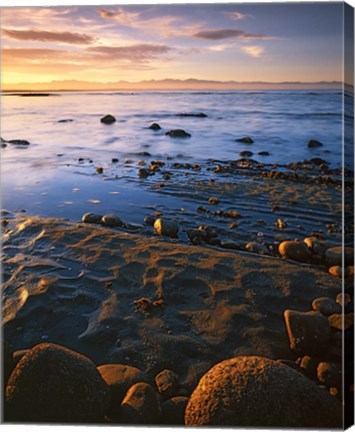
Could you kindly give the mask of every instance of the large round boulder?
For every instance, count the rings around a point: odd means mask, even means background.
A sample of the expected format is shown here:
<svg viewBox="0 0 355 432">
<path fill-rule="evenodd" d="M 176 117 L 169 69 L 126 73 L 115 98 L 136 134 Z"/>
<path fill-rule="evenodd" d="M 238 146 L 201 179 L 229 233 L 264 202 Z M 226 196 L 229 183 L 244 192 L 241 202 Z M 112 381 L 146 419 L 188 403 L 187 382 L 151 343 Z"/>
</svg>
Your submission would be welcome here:
<svg viewBox="0 0 355 432">
<path fill-rule="evenodd" d="M 340 402 L 299 372 L 279 362 L 261 357 L 238 357 L 226 360 L 216 365 L 203 376 L 190 398 L 185 411 L 185 425 L 228 426 L 248 427 L 311 428 L 342 428 L 342 411 Z"/>
<path fill-rule="evenodd" d="M 304 242 L 294 240 L 292 241 L 286 241 L 282 242 L 279 246 L 279 252 L 282 257 L 294 260 L 300 262 L 307 262 L 311 258 L 312 254 L 310 250 Z"/>
<path fill-rule="evenodd" d="M 22 357 L 10 377 L 6 390 L 6 399 L 8 412 L 4 414 L 7 420 L 19 422 L 56 422 L 63 423 L 68 422 L 72 423 L 76 422 L 85 423 L 102 421 L 108 410 L 110 401 L 109 388 L 100 375 L 92 361 L 83 355 L 61 346 L 50 343 L 43 343 L 36 346 Z"/>
</svg>

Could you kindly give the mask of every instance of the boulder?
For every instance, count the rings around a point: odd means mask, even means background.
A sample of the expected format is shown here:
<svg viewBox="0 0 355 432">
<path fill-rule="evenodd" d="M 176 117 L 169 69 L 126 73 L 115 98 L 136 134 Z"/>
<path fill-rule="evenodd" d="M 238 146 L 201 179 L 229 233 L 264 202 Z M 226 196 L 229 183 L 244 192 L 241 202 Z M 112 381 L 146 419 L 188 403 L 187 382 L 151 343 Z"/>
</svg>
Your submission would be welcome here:
<svg viewBox="0 0 355 432">
<path fill-rule="evenodd" d="M 334 247 L 330 248 L 325 251 L 325 256 L 326 262 L 328 266 L 342 266 L 342 256 L 343 250 L 344 248 L 345 266 L 352 266 L 354 263 L 354 249 L 351 247 L 345 247 L 343 248 L 340 246 L 336 247 Z"/>
<path fill-rule="evenodd" d="M 121 227 L 124 225 L 122 221 L 118 216 L 112 214 L 108 214 L 103 216 L 101 221 L 102 225 L 110 227 Z"/>
<path fill-rule="evenodd" d="M 270 255 L 270 253 L 266 246 L 260 243 L 256 242 L 250 242 L 246 244 L 245 249 L 250 252 L 255 253 L 257 253 L 263 255 Z"/>
<path fill-rule="evenodd" d="M 156 130 L 154 131 L 161 130 L 161 128 L 159 124 L 157 123 L 152 123 L 149 127 L 149 129 Z"/>
<path fill-rule="evenodd" d="M 176 239 L 177 235 L 179 228 L 177 224 L 175 222 L 161 218 L 158 218 L 154 223 L 154 230 L 156 234 L 171 237 Z"/>
<path fill-rule="evenodd" d="M 325 248 L 324 242 L 321 241 L 315 237 L 308 237 L 304 239 L 304 242 L 310 250 L 314 253 L 319 255 L 323 255 Z"/>
<path fill-rule="evenodd" d="M 331 327 L 337 330 L 341 331 L 346 330 L 353 326 L 354 324 L 354 314 L 352 313 L 343 314 L 339 313 L 341 314 L 334 314 L 328 317 L 329 323 Z"/>
<path fill-rule="evenodd" d="M 167 131 L 165 135 L 167 135 L 174 138 L 187 138 L 191 137 L 191 134 L 181 129 L 177 129 L 173 130 Z"/>
<path fill-rule="evenodd" d="M 336 302 L 340 305 L 345 307 L 351 302 L 351 298 L 350 294 L 341 292 L 336 296 Z"/>
<path fill-rule="evenodd" d="M 87 212 L 89 213 L 85 213 L 82 217 L 82 222 L 87 223 L 101 224 L 102 215 L 93 213 L 91 212 Z"/>
<path fill-rule="evenodd" d="M 341 389 L 342 380 L 342 376 L 340 368 L 337 364 L 325 362 L 318 363 L 317 372 L 317 377 L 320 383 L 324 384 L 326 387 L 330 388 L 334 387 L 338 389 Z"/>
<path fill-rule="evenodd" d="M 240 156 L 245 157 L 249 157 L 253 156 L 253 152 L 249 151 L 241 151 L 239 154 Z"/>
<path fill-rule="evenodd" d="M 157 394 L 153 388 L 147 383 L 140 382 L 133 385 L 127 392 L 121 404 L 120 411 L 120 422 L 124 424 L 142 424 L 146 425 L 159 423 L 161 415 L 161 409 Z"/>
<path fill-rule="evenodd" d="M 115 122 L 116 122 L 116 118 L 113 116 L 109 114 L 107 115 L 106 115 L 100 119 L 101 123 L 107 124 L 111 124 Z"/>
<path fill-rule="evenodd" d="M 14 140 L 10 140 L 6 142 L 14 145 L 28 146 L 31 143 L 26 140 L 18 139 L 12 139 Z"/>
<path fill-rule="evenodd" d="M 330 327 L 328 319 L 318 312 L 313 311 L 307 312 L 300 312 L 292 310 L 286 310 L 284 313 L 284 318 L 291 349 L 295 350 L 299 355 L 318 355 L 326 350 L 330 336 Z"/>
<path fill-rule="evenodd" d="M 192 426 L 234 426 L 238 427 L 319 428 L 342 428 L 342 410 L 340 402 L 335 398 L 331 396 L 302 374 L 279 362 L 261 357 L 252 356 L 250 357 L 238 357 L 226 360 L 216 365 L 203 376 L 190 398 L 185 411 L 185 425 Z"/>
<path fill-rule="evenodd" d="M 155 377 L 155 383 L 159 393 L 168 398 L 173 396 L 177 388 L 178 384 L 179 377 L 172 371 L 168 369 L 166 369 L 162 371 Z"/>
<path fill-rule="evenodd" d="M 161 406 L 162 411 L 161 422 L 165 425 L 184 425 L 184 418 L 186 406 L 188 402 L 188 397 L 184 396 L 178 396 L 165 401 Z"/>
<path fill-rule="evenodd" d="M 310 148 L 314 148 L 323 146 L 324 145 L 320 142 L 314 139 L 311 139 L 308 143 L 308 147 Z"/>
<path fill-rule="evenodd" d="M 312 309 L 321 313 L 326 316 L 329 316 L 335 313 L 341 313 L 342 310 L 340 305 L 334 300 L 332 298 L 326 297 L 320 297 L 312 301 Z"/>
<path fill-rule="evenodd" d="M 283 258 L 288 258 L 300 262 L 307 262 L 311 258 L 312 254 L 311 252 L 304 242 L 293 240 L 295 241 L 285 241 L 280 244 L 278 249 L 280 254 Z"/>
<path fill-rule="evenodd" d="M 126 393 L 131 386 L 139 382 L 147 382 L 148 380 L 144 373 L 139 369 L 131 366 L 120 364 L 105 364 L 97 367 L 97 369 L 103 379 L 109 387 L 111 395 L 111 402 L 110 415 L 115 419 L 119 414 L 119 408 Z"/>
<path fill-rule="evenodd" d="M 245 143 L 250 144 L 254 143 L 253 139 L 251 137 L 247 136 L 248 137 L 243 137 L 235 140 L 238 142 L 242 142 Z"/>
<path fill-rule="evenodd" d="M 6 389 L 6 399 L 8 411 L 6 414 L 7 420 L 19 422 L 44 422 L 75 423 L 102 422 L 108 410 L 110 401 L 109 388 L 100 375 L 92 361 L 86 357 L 65 347 L 50 343 L 42 343 L 37 345 L 29 352 L 23 356 L 12 373 Z"/>
<path fill-rule="evenodd" d="M 137 174 L 139 178 L 148 178 L 150 176 L 154 174 L 148 169 L 144 168 L 140 168 L 137 170 Z"/>
</svg>

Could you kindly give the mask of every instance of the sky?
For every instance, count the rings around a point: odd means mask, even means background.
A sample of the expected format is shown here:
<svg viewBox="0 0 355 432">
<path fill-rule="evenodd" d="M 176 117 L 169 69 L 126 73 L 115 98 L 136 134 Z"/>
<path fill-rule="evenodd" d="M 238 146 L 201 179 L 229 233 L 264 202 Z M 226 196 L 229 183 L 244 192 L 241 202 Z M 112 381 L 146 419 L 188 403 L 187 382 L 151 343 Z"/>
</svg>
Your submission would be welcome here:
<svg viewBox="0 0 355 432">
<path fill-rule="evenodd" d="M 217 3 L 213 4 L 180 4 L 81 6 L 43 7 L 7 7 L 1 9 L 2 75 L 2 89 L 16 89 L 19 83 L 44 83 L 74 80 L 80 88 L 80 81 L 110 83 L 124 80 L 132 82 L 169 79 L 182 80 L 193 78 L 198 80 L 258 82 L 296 82 L 343 81 L 342 54 L 343 3 Z"/>
</svg>

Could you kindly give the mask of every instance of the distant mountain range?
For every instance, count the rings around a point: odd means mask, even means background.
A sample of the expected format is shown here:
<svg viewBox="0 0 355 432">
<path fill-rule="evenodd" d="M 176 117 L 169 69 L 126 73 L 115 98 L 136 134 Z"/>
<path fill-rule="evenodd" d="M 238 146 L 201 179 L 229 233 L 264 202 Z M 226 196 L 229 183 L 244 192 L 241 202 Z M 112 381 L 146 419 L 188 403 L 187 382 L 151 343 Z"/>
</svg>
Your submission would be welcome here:
<svg viewBox="0 0 355 432">
<path fill-rule="evenodd" d="M 184 80 L 174 79 L 152 80 L 148 80 L 137 82 L 122 81 L 112 82 L 94 82 L 74 80 L 53 81 L 46 83 L 21 83 L 14 85 L 5 85 L 2 90 L 3 92 L 26 91 L 104 91 L 149 90 L 256 90 L 279 89 L 342 89 L 342 83 L 337 81 L 327 82 L 280 82 L 276 83 L 264 82 L 248 82 L 226 81 L 201 80 L 191 78 Z M 352 86 L 346 85 L 346 89 L 352 91 Z"/>
</svg>

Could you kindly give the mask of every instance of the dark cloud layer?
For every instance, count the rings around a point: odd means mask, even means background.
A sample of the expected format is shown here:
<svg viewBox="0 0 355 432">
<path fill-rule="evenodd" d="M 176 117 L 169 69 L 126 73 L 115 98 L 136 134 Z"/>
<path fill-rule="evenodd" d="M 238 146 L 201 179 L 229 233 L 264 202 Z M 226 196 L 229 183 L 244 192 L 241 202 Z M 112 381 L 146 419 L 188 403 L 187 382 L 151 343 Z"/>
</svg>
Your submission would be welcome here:
<svg viewBox="0 0 355 432">
<path fill-rule="evenodd" d="M 64 32 L 57 32 L 38 30 L 25 30 L 3 29 L 3 35 L 13 39 L 20 40 L 28 40 L 46 42 L 54 42 L 72 44 L 89 44 L 94 42 L 95 38 L 89 35 L 84 33 Z"/>
<path fill-rule="evenodd" d="M 203 30 L 193 34 L 192 37 L 210 40 L 219 40 L 231 38 L 235 38 L 247 40 L 260 40 L 269 38 L 266 35 L 249 33 L 241 30 L 233 29 L 218 29 L 214 30 Z"/>
</svg>

